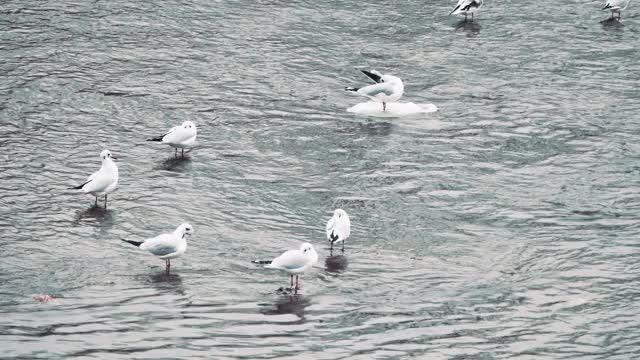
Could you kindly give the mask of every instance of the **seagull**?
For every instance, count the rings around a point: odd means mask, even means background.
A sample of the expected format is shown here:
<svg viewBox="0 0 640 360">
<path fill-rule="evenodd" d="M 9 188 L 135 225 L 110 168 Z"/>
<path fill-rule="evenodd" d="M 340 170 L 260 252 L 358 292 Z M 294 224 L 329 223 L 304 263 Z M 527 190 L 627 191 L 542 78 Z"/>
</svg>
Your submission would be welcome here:
<svg viewBox="0 0 640 360">
<path fill-rule="evenodd" d="M 341 209 L 336 209 L 334 212 L 333 217 L 327 222 L 326 227 L 326 231 L 327 237 L 330 242 L 332 252 L 333 244 L 338 242 L 342 242 L 342 251 L 344 251 L 344 241 L 349 237 L 350 233 L 350 226 L 351 226 L 349 217 L 345 211 Z"/>
<path fill-rule="evenodd" d="M 364 70 L 359 70 L 376 83 L 376 84 L 363 87 L 362 88 L 346 87 L 345 90 L 355 92 L 370 99 L 383 104 L 383 111 L 386 111 L 386 102 L 394 102 L 398 100 L 402 97 L 404 90 L 404 86 L 402 80 L 396 76 L 384 74 L 384 75 L 375 70 L 368 71 Z"/>
<path fill-rule="evenodd" d="M 621 17 L 621 11 L 626 9 L 628 6 L 630 2 L 630 0 L 607 0 L 605 3 L 604 7 L 601 9 L 611 11 L 611 18 L 609 19 L 614 19 L 614 14 L 617 12 L 619 16 L 615 17 L 615 18 L 620 19 Z M 624 7 L 622 6 L 625 5 Z"/>
<path fill-rule="evenodd" d="M 196 125 L 190 121 L 186 121 L 180 126 L 176 126 L 172 128 L 164 134 L 153 138 L 147 139 L 147 141 L 158 141 L 175 148 L 175 156 L 177 156 L 178 149 L 182 149 L 182 156 L 184 156 L 184 148 L 194 148 L 197 134 Z"/>
<path fill-rule="evenodd" d="M 98 197 L 104 195 L 105 197 L 105 210 L 107 207 L 107 195 L 116 190 L 118 182 L 118 168 L 113 160 L 116 159 L 109 150 L 103 150 L 100 155 L 102 165 L 100 169 L 87 178 L 87 181 L 82 184 L 69 188 L 72 189 L 82 189 L 85 194 L 90 194 L 96 198 L 95 202 L 95 206 L 98 207 Z"/>
<path fill-rule="evenodd" d="M 483 5 L 483 0 L 458 0 L 456 7 L 451 11 L 449 15 L 455 14 L 456 15 L 465 15 L 465 21 L 466 23 L 468 14 L 472 14 L 472 23 L 473 21 L 473 16 L 476 11 L 480 9 Z"/>
<path fill-rule="evenodd" d="M 187 223 L 183 223 L 172 233 L 163 234 L 153 238 L 145 240 L 141 242 L 123 239 L 121 240 L 138 247 L 143 250 L 146 250 L 162 259 L 164 259 L 166 264 L 166 273 L 169 274 L 170 270 L 170 259 L 177 258 L 181 256 L 186 250 L 187 246 L 186 237 L 189 235 L 193 235 L 193 227 Z"/>
<path fill-rule="evenodd" d="M 317 263 L 318 259 L 318 255 L 313 246 L 309 243 L 303 243 L 298 250 L 289 250 L 271 261 L 270 264 L 265 265 L 265 268 L 277 269 L 282 270 L 290 274 L 291 280 L 291 287 L 295 290 L 296 294 L 299 288 L 298 279 L 298 275 L 303 273 Z M 294 286 L 293 277 L 294 273 L 296 276 L 295 289 Z"/>
</svg>

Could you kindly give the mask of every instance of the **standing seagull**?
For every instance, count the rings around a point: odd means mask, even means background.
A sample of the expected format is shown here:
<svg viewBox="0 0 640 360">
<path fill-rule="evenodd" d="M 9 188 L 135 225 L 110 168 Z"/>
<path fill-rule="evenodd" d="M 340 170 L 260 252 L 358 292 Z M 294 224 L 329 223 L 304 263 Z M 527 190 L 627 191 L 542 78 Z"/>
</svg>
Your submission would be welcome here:
<svg viewBox="0 0 640 360">
<path fill-rule="evenodd" d="M 344 253 L 344 241 L 349 237 L 350 233 L 350 221 L 349 217 L 345 211 L 341 209 L 336 209 L 334 212 L 333 217 L 327 222 L 326 227 L 326 231 L 327 237 L 330 242 L 332 251 L 334 243 L 342 242 L 342 250 Z"/>
<path fill-rule="evenodd" d="M 122 241 L 129 243 L 149 252 L 165 260 L 166 266 L 166 273 L 169 274 L 170 270 L 170 259 L 177 258 L 181 256 L 186 250 L 187 246 L 186 237 L 189 235 L 193 235 L 193 227 L 187 223 L 179 225 L 173 233 L 160 235 L 156 237 L 140 242 L 122 239 Z"/>
<path fill-rule="evenodd" d="M 266 268 L 269 268 L 282 270 L 290 274 L 291 280 L 291 287 L 295 290 L 296 294 L 299 288 L 298 275 L 303 273 L 317 263 L 318 259 L 318 255 L 313 246 L 308 243 L 303 243 L 298 250 L 289 250 L 283 253 L 283 254 L 272 260 L 270 264 L 265 265 Z M 295 287 L 294 289 L 293 275 L 296 275 Z"/>
<path fill-rule="evenodd" d="M 176 126 L 170 129 L 167 133 L 147 140 L 148 141 L 158 141 L 175 148 L 175 156 L 177 156 L 178 149 L 182 149 L 182 156 L 184 156 L 184 148 L 194 148 L 197 134 L 197 130 L 195 124 L 190 121 L 186 121 L 180 126 Z"/>
<path fill-rule="evenodd" d="M 449 15 L 455 14 L 456 15 L 464 15 L 466 23 L 468 14 L 471 14 L 473 23 L 473 17 L 474 13 L 481 8 L 483 4 L 483 0 L 458 0 L 456 7 L 451 11 Z"/>
<path fill-rule="evenodd" d="M 621 11 L 626 9 L 628 6 L 630 2 L 630 0 L 607 0 L 604 5 L 603 10 L 607 10 L 611 11 L 611 16 L 610 20 L 613 20 L 614 18 L 619 19 L 621 18 Z M 617 11 L 618 15 L 619 16 L 615 17 L 614 16 L 614 15 Z M 625 5 L 624 7 L 622 6 Z"/>
<path fill-rule="evenodd" d="M 346 87 L 345 90 L 355 92 L 370 99 L 383 104 L 383 111 L 386 111 L 386 102 L 394 102 L 398 100 L 402 97 L 404 90 L 404 86 L 401 79 L 392 75 L 384 75 L 375 70 L 368 71 L 364 70 L 359 70 L 363 73 L 377 84 L 367 86 L 360 88 Z"/>
<path fill-rule="evenodd" d="M 88 177 L 87 181 L 80 185 L 69 188 L 72 189 L 82 189 L 85 194 L 90 194 L 96 198 L 95 202 L 95 206 L 98 207 L 98 197 L 104 195 L 105 197 L 105 210 L 107 207 L 107 195 L 116 190 L 119 176 L 118 173 L 118 169 L 113 159 L 115 159 L 109 150 L 103 150 L 100 155 L 102 163 L 100 170 L 99 170 Z"/>
</svg>

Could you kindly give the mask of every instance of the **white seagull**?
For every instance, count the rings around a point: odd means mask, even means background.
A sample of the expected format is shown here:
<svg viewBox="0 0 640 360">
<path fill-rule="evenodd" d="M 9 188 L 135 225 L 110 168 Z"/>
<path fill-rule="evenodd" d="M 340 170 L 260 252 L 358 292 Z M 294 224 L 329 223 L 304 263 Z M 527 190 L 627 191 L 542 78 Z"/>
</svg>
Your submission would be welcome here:
<svg viewBox="0 0 640 360">
<path fill-rule="evenodd" d="M 404 90 L 404 86 L 402 80 L 396 76 L 384 74 L 384 75 L 375 70 L 368 71 L 364 70 L 359 70 L 376 83 L 376 84 L 363 87 L 362 88 L 346 87 L 345 90 L 355 92 L 370 99 L 383 104 L 383 111 L 386 111 L 386 102 L 394 102 L 398 100 L 402 97 Z"/>
<path fill-rule="evenodd" d="M 166 264 L 166 273 L 170 273 L 170 259 L 178 258 L 186 251 L 187 245 L 186 237 L 189 235 L 193 235 L 193 227 L 187 223 L 183 223 L 172 233 L 163 234 L 153 238 L 145 240 L 141 242 L 123 239 L 121 240 L 138 247 L 143 250 L 146 250 L 162 259 L 164 259 Z"/>
<path fill-rule="evenodd" d="M 192 148 L 195 146 L 197 133 L 196 125 L 190 121 L 185 121 L 182 125 L 174 127 L 164 134 L 147 140 L 148 141 L 158 141 L 175 148 L 175 157 L 179 148 L 182 150 L 182 156 L 184 156 L 184 148 Z"/>
<path fill-rule="evenodd" d="M 318 255 L 313 246 L 309 243 L 303 243 L 298 250 L 289 250 L 271 261 L 270 264 L 265 265 L 266 268 L 278 269 L 287 272 L 291 277 L 291 286 L 296 292 L 299 288 L 298 279 L 298 275 L 303 273 L 317 263 L 318 259 Z M 294 286 L 293 277 L 294 273 L 296 276 L 295 289 Z"/>
<path fill-rule="evenodd" d="M 344 251 L 344 241 L 349 237 L 351 224 L 348 214 L 342 209 L 336 209 L 334 212 L 333 217 L 327 222 L 326 227 L 326 232 L 327 238 L 330 242 L 331 246 L 331 251 L 333 248 L 334 243 L 342 242 L 342 251 Z"/>
<path fill-rule="evenodd" d="M 104 195 L 105 197 L 105 210 L 107 207 L 107 195 L 116 190 L 119 176 L 118 173 L 118 169 L 113 159 L 115 159 L 109 150 L 103 150 L 100 155 L 102 163 L 101 168 L 87 178 L 87 181 L 80 185 L 69 188 L 72 189 L 82 189 L 85 194 L 90 194 L 96 198 L 95 202 L 95 206 L 98 207 L 98 197 Z"/>
<path fill-rule="evenodd" d="M 615 18 L 620 19 L 621 17 L 621 11 L 626 9 L 628 6 L 630 2 L 630 0 L 607 0 L 605 3 L 604 7 L 601 9 L 611 11 L 611 16 L 610 20 Z M 613 17 L 616 12 L 618 13 L 618 17 Z"/>
<path fill-rule="evenodd" d="M 483 0 L 458 0 L 455 8 L 451 11 L 449 15 L 465 15 L 465 22 L 467 21 L 467 17 L 470 13 L 472 17 L 471 21 L 473 22 L 473 16 L 476 11 L 480 9 L 483 5 Z"/>
</svg>

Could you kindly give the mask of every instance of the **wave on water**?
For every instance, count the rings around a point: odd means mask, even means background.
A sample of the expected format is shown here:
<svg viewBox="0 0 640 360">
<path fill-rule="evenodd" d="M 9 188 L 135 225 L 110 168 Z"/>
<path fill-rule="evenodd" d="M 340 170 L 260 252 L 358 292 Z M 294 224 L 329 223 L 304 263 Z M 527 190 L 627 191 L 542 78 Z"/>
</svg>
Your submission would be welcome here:
<svg viewBox="0 0 640 360">
<path fill-rule="evenodd" d="M 411 102 L 405 103 L 395 102 L 397 103 L 386 103 L 386 111 L 383 111 L 382 103 L 370 101 L 369 102 L 361 103 L 355 105 L 347 109 L 348 112 L 364 115 L 383 117 L 394 117 L 436 112 L 439 109 L 433 104 L 416 104 Z"/>
</svg>

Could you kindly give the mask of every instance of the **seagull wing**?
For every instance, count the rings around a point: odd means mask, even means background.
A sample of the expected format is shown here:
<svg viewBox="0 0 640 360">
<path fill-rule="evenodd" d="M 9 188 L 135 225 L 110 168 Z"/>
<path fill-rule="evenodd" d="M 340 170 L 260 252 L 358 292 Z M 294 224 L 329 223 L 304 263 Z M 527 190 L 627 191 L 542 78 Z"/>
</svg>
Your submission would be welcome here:
<svg viewBox="0 0 640 360">
<path fill-rule="evenodd" d="M 272 268 L 287 270 L 291 270 L 298 269 L 307 265 L 309 259 L 305 256 L 303 252 L 299 250 L 289 250 L 284 253 L 278 257 L 273 260 L 271 264 L 265 266 L 265 267 Z"/>
<path fill-rule="evenodd" d="M 88 181 L 82 189 L 85 193 L 96 192 L 102 192 L 106 190 L 114 181 L 113 177 L 109 175 L 105 169 L 101 168 L 100 170 L 96 172 L 89 176 Z"/>
<path fill-rule="evenodd" d="M 394 92 L 394 89 L 392 85 L 388 83 L 380 83 L 378 84 L 370 85 L 359 89 L 357 92 L 359 94 L 367 97 L 374 98 L 378 95 L 392 96 Z"/>
<path fill-rule="evenodd" d="M 173 128 L 170 132 L 163 137 L 162 141 L 166 143 L 178 144 L 186 141 L 196 136 L 196 130 L 192 128 L 185 128 L 181 126 L 178 126 Z"/>
<path fill-rule="evenodd" d="M 334 231 L 336 222 L 335 220 L 335 216 L 334 216 L 327 222 L 326 227 L 326 233 L 328 240 L 332 241 L 336 240 L 335 239 Z"/>
<path fill-rule="evenodd" d="M 159 256 L 163 256 L 171 254 L 177 252 L 177 243 L 174 234 L 163 234 L 154 238 L 148 239 L 143 242 L 140 246 L 141 250 L 146 250 L 154 255 Z"/>
<path fill-rule="evenodd" d="M 380 83 L 381 81 L 381 77 L 384 75 L 379 72 L 375 70 L 368 71 L 366 70 L 360 70 L 360 71 L 376 83 Z"/>
</svg>

